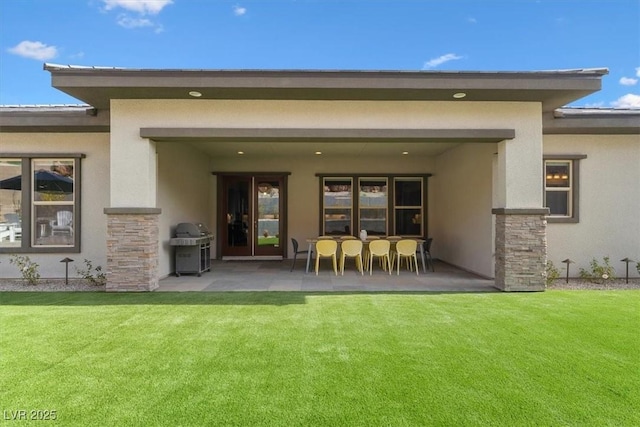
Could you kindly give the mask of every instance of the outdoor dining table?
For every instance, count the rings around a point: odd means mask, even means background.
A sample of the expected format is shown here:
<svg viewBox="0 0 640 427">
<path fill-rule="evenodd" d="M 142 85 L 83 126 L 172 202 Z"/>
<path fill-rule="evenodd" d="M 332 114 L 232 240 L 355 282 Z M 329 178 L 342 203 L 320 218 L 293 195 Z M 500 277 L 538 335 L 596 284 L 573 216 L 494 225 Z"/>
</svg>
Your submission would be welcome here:
<svg viewBox="0 0 640 427">
<path fill-rule="evenodd" d="M 424 244 L 425 240 L 418 238 L 404 238 L 400 239 L 396 238 L 389 239 L 382 237 L 379 239 L 389 240 L 392 244 L 397 242 L 400 240 L 414 240 L 417 242 L 418 248 L 420 252 L 423 271 L 425 273 L 427 272 L 425 259 Z M 310 266 L 312 255 L 312 250 L 315 245 L 320 239 L 317 237 L 313 238 L 307 238 L 306 241 L 308 244 L 308 248 L 306 264 L 306 268 L 305 272 L 309 273 Z M 377 239 L 373 239 L 369 237 L 362 242 L 366 246 L 372 241 Z M 338 242 L 339 246 L 341 242 L 340 236 L 331 237 Z"/>
</svg>

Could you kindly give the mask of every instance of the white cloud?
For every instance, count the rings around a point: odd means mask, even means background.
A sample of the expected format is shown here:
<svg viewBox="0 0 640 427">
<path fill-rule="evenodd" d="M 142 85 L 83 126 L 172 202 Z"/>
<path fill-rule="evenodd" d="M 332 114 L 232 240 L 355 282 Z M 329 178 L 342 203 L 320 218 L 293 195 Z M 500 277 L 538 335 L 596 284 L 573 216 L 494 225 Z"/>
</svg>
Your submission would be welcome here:
<svg viewBox="0 0 640 427">
<path fill-rule="evenodd" d="M 618 100 L 611 103 L 612 106 L 618 108 L 636 108 L 640 109 L 640 95 L 632 94 L 626 94 L 618 99 Z"/>
<path fill-rule="evenodd" d="M 639 77 L 640 77 L 640 67 L 637 67 L 636 70 L 636 76 Z"/>
<path fill-rule="evenodd" d="M 148 19 L 144 18 L 133 18 L 125 14 L 123 14 L 118 16 L 117 24 L 121 26 L 128 29 L 146 27 L 150 27 L 154 26 L 153 22 Z"/>
<path fill-rule="evenodd" d="M 8 49 L 9 52 L 26 58 L 34 59 L 44 61 L 52 59 L 58 55 L 58 49 L 54 46 L 48 46 L 41 42 L 24 40 L 14 47 Z"/>
<path fill-rule="evenodd" d="M 477 23 L 477 19 L 473 17 L 469 17 L 467 20 L 467 22 L 474 24 Z"/>
<path fill-rule="evenodd" d="M 246 14 L 247 10 L 245 7 L 238 6 L 236 5 L 233 10 L 235 15 L 237 16 L 241 16 Z"/>
<path fill-rule="evenodd" d="M 109 11 L 113 9 L 120 8 L 139 13 L 143 15 L 148 14 L 155 15 L 162 11 L 163 8 L 173 3 L 173 0 L 102 0 L 105 5 L 105 10 Z"/>
<path fill-rule="evenodd" d="M 636 85 L 638 83 L 638 79 L 625 77 L 621 77 L 623 78 L 620 78 L 619 82 L 621 85 L 630 86 Z"/>
<path fill-rule="evenodd" d="M 424 63 L 423 69 L 431 69 L 450 61 L 462 59 L 463 57 L 452 53 L 448 53 L 437 58 L 434 58 Z"/>
</svg>

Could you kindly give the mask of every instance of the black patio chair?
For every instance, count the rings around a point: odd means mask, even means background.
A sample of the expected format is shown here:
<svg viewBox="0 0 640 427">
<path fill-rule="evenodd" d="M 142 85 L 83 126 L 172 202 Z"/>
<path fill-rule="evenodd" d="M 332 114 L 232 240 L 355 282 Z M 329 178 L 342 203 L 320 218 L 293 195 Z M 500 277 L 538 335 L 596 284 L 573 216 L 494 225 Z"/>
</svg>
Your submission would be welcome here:
<svg viewBox="0 0 640 427">
<path fill-rule="evenodd" d="M 431 247 L 433 239 L 434 238 L 426 238 L 424 243 L 423 244 L 424 251 L 426 259 L 427 265 L 427 269 L 430 264 L 432 272 L 435 272 L 433 260 L 432 256 L 430 252 Z"/>
<path fill-rule="evenodd" d="M 293 238 L 291 238 L 292 243 L 293 247 L 293 252 L 294 256 L 290 271 L 291 273 L 294 269 L 298 253 L 299 254 L 304 254 L 306 255 L 308 251 L 306 250 L 299 250 L 299 244 L 297 240 Z M 313 250 L 311 256 L 313 257 Z"/>
</svg>

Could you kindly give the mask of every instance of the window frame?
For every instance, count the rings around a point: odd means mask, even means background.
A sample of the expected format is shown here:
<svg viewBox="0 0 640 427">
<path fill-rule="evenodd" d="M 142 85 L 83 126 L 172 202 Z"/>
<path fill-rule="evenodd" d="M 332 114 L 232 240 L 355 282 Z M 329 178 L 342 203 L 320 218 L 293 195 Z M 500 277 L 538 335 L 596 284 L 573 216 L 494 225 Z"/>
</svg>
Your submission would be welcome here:
<svg viewBox="0 0 640 427">
<path fill-rule="evenodd" d="M 22 177 L 21 188 L 21 215 L 22 227 L 21 246 L 5 247 L 0 247 L 0 253 L 24 253 L 28 254 L 47 253 L 81 253 L 81 195 L 82 159 L 87 156 L 82 153 L 0 153 L 0 159 L 15 159 L 21 161 L 21 173 Z M 35 245 L 34 237 L 36 232 L 34 213 L 36 208 L 33 187 L 33 162 L 43 160 L 73 160 L 74 170 L 74 196 L 73 205 L 74 220 L 73 245 L 53 246 Z"/>
<path fill-rule="evenodd" d="M 547 208 L 547 192 L 568 191 L 557 187 L 547 187 L 546 183 L 547 167 L 547 162 L 565 162 L 569 163 L 569 190 L 568 205 L 569 216 L 559 215 L 553 215 L 549 214 L 546 218 L 548 223 L 579 223 L 579 215 L 580 211 L 579 207 L 580 183 L 580 160 L 586 159 L 587 155 L 582 155 L 568 154 L 564 155 L 552 154 L 543 155 L 543 175 L 542 179 L 543 191 L 543 205 Z"/>
<path fill-rule="evenodd" d="M 359 200 L 360 184 L 361 180 L 375 180 L 386 179 L 387 185 L 386 228 L 386 235 L 396 235 L 396 221 L 395 214 L 396 210 L 395 201 L 395 182 L 399 179 L 412 179 L 421 180 L 422 200 L 420 229 L 424 235 L 401 235 L 408 237 L 423 237 L 428 235 L 428 220 L 427 216 L 428 208 L 428 178 L 433 174 L 387 174 L 373 173 L 351 174 L 330 174 L 318 173 L 315 175 L 319 178 L 319 223 L 318 225 L 319 235 L 324 234 L 324 213 L 325 209 L 324 204 L 324 184 L 327 179 L 352 179 L 352 212 L 351 225 L 356 224 L 360 228 L 360 205 Z M 351 228 L 351 235 L 357 236 L 360 232 Z"/>
</svg>

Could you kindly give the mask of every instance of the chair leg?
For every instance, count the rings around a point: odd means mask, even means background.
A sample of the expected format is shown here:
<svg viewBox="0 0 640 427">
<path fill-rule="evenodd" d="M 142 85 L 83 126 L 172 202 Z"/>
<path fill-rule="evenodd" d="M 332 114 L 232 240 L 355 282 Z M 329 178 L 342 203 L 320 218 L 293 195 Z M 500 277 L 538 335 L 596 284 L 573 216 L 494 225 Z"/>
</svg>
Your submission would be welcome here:
<svg viewBox="0 0 640 427">
<path fill-rule="evenodd" d="M 319 267 L 320 256 L 319 254 L 316 258 L 315 266 L 315 270 L 316 276 L 318 275 Z"/>
<path fill-rule="evenodd" d="M 419 275 L 419 271 L 417 259 L 417 257 L 414 253 L 413 258 L 416 271 L 416 275 Z"/>
<path fill-rule="evenodd" d="M 344 268 L 345 260 L 345 256 L 344 251 L 341 255 L 340 264 L 340 269 L 341 275 L 344 275 Z"/>
<path fill-rule="evenodd" d="M 337 267 L 337 260 L 335 252 L 332 256 L 333 267 L 335 275 L 338 276 Z"/>
<path fill-rule="evenodd" d="M 297 253 L 294 253 L 294 256 L 290 271 L 291 272 L 293 272 L 295 265 L 297 257 Z"/>
<path fill-rule="evenodd" d="M 433 260 L 430 254 L 428 252 L 426 255 L 427 267 L 427 269 L 430 264 L 432 272 L 435 272 Z"/>
</svg>

